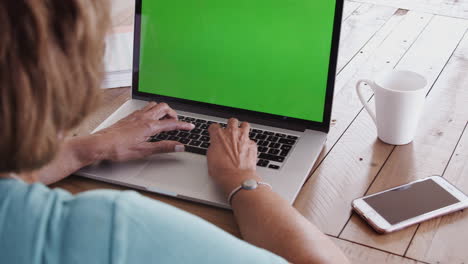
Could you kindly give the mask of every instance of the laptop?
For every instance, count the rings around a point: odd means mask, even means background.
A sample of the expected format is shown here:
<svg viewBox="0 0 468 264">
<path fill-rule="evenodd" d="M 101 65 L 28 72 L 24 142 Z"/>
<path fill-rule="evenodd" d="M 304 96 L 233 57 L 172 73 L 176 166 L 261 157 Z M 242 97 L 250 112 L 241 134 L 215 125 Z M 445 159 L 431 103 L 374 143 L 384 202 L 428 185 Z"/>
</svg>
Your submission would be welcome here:
<svg viewBox="0 0 468 264">
<path fill-rule="evenodd" d="M 77 174 L 94 179 L 225 208 L 230 208 L 224 196 L 208 175 L 206 153 L 210 140 L 207 128 L 213 122 L 225 125 L 228 118 L 234 117 L 251 124 L 250 136 L 258 145 L 257 173 L 273 187 L 274 191 L 292 204 L 310 172 L 325 142 L 329 130 L 343 1 L 277 0 L 190 0 L 182 1 L 160 0 L 136 0 L 134 36 L 132 99 L 125 103 L 96 128 L 95 132 L 107 127 L 144 106 L 150 101 L 165 102 L 176 110 L 181 120 L 195 124 L 196 128 L 191 131 L 173 131 L 155 135 L 150 141 L 175 140 L 186 145 L 186 152 L 155 155 L 142 160 L 120 163 L 104 162 L 81 169 Z"/>
</svg>

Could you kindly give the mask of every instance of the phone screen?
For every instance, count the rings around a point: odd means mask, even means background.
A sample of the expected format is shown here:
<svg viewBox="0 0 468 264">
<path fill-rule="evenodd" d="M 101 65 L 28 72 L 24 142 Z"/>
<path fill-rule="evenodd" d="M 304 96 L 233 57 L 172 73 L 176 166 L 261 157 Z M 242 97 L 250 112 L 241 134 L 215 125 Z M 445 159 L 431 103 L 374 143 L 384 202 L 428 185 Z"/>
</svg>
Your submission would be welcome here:
<svg viewBox="0 0 468 264">
<path fill-rule="evenodd" d="M 364 199 L 368 204 L 388 222 L 393 225 L 408 219 L 460 202 L 460 201 L 431 179 L 428 179 L 398 188 L 384 193 L 369 197 Z"/>
</svg>

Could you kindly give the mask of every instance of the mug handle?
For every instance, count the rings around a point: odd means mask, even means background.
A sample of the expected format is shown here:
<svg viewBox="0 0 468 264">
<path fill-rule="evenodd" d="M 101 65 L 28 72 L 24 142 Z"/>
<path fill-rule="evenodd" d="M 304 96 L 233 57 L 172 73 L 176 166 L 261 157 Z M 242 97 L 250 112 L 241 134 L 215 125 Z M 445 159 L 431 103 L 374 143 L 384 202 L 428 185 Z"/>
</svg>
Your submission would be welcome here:
<svg viewBox="0 0 468 264">
<path fill-rule="evenodd" d="M 373 85 L 373 81 L 366 79 L 361 79 L 357 82 L 356 87 L 356 91 L 359 99 L 363 105 L 366 110 L 369 114 L 375 124 L 376 124 L 376 116 L 375 114 L 369 106 L 368 103 L 363 96 L 361 90 L 362 89 L 361 84 L 363 83 L 367 83 L 370 88 L 374 91 L 375 91 L 375 89 Z"/>
</svg>

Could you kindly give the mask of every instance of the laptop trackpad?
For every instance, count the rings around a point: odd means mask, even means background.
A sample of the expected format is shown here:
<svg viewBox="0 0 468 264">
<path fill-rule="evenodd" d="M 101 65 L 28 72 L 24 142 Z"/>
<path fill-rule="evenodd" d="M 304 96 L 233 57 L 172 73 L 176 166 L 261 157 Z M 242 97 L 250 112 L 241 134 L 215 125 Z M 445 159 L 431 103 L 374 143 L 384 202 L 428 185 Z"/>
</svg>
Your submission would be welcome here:
<svg viewBox="0 0 468 264">
<path fill-rule="evenodd" d="M 108 162 L 103 162 L 83 168 L 76 173 L 78 175 L 98 179 L 104 179 L 104 181 L 112 182 L 117 184 L 122 183 L 128 183 L 131 179 L 135 177 L 144 169 L 147 162 L 146 160 L 137 160 L 131 161 L 118 163 Z"/>
<path fill-rule="evenodd" d="M 206 156 L 199 155 L 188 153 L 170 153 L 168 154 L 157 154 L 145 160 L 150 160 L 144 169 L 140 172 L 138 176 L 132 178 L 132 183 L 137 185 L 146 187 L 150 191 L 161 192 L 174 195 L 181 194 L 188 196 L 199 197 L 202 192 L 211 184 L 211 180 L 208 175 L 207 171 Z"/>
</svg>

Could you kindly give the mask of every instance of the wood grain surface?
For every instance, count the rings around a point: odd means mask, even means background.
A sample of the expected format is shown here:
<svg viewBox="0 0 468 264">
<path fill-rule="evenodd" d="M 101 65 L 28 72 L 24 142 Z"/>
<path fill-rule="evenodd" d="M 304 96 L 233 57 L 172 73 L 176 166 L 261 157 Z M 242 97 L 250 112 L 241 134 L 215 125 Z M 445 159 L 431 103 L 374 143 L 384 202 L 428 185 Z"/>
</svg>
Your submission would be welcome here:
<svg viewBox="0 0 468 264">
<path fill-rule="evenodd" d="M 385 23 L 395 12 L 396 8 L 381 6 L 377 6 L 370 4 L 363 4 L 343 21 L 340 42 L 340 47 L 338 61 L 337 72 L 341 71 L 351 59 L 362 47 Z"/>
<path fill-rule="evenodd" d="M 418 13 L 399 11 L 386 23 L 385 27 L 368 42 L 341 73 L 337 76 L 337 85 L 344 84 L 335 96 L 332 118 L 334 122 L 322 155 L 323 161 L 303 188 L 295 204 L 298 209 L 310 220 L 327 233 L 337 237 L 349 218 L 351 201 L 364 194 L 385 160 L 392 147 L 377 140 L 375 127 L 367 113 L 363 112 L 363 107 L 355 93 L 355 84 L 359 78 L 371 78 L 377 73 L 384 70 L 391 70 L 404 56 L 431 19 L 432 15 L 425 16 Z M 372 95 L 371 90 L 366 96 L 370 99 Z M 375 147 L 383 151 L 374 151 Z M 343 77 L 348 81 L 340 81 Z"/>
<path fill-rule="evenodd" d="M 434 14 L 445 16 L 468 19 L 468 0 L 352 0 L 357 2 L 368 3 L 387 6 L 396 7 L 424 12 Z"/>
<path fill-rule="evenodd" d="M 357 244 L 353 242 L 331 237 L 333 242 L 339 247 L 340 247 L 350 260 L 353 263 L 362 263 L 385 264 L 416 264 L 421 262 L 411 259 L 403 257 L 393 254 Z"/>
<path fill-rule="evenodd" d="M 468 236 L 465 234 L 468 229 L 468 210 L 462 211 L 426 222 L 420 225 L 406 255 L 407 256 L 432 263 L 465 263 L 468 259 L 468 251 L 465 249 L 468 244 Z M 468 160 L 468 133 L 466 125 L 465 130 L 463 135 L 445 173 L 443 175 L 445 178 L 464 192 L 468 194 L 468 166 L 466 161 Z"/>
<path fill-rule="evenodd" d="M 447 159 L 439 160 L 443 168 L 441 175 L 465 193 L 468 193 L 468 133 L 467 129 L 468 119 L 468 71 L 468 33 L 462 41 L 441 76 L 434 93 L 438 92 L 437 97 L 443 97 L 444 103 L 441 107 L 442 112 L 437 118 L 447 123 L 437 131 L 433 131 L 440 135 L 441 144 L 456 144 L 456 150 Z M 468 229 L 468 211 L 462 212 L 429 221 L 420 225 L 406 255 L 433 263 L 468 263 L 468 252 L 465 247 L 468 243 L 468 237 L 465 233 Z M 452 138 L 442 138 L 448 136 Z"/>
<path fill-rule="evenodd" d="M 466 112 L 468 108 L 463 104 L 457 109 L 452 100 L 458 97 L 465 89 L 461 86 L 447 85 L 444 81 L 454 84 L 452 80 L 448 80 L 440 77 L 450 58 L 454 59 L 453 53 L 457 46 L 461 49 L 466 48 L 458 44 L 468 28 L 467 20 L 436 16 L 431 22 L 411 49 L 396 67 L 400 69 L 410 69 L 421 73 L 428 78 L 430 91 L 427 98 L 424 114 L 420 122 L 415 140 L 411 144 L 395 147 L 388 153 L 388 157 L 366 194 L 370 194 L 415 180 L 433 175 L 441 175 L 446 166 L 465 125 L 465 121 L 453 119 L 453 111 Z M 353 216 L 341 235 L 344 238 L 391 252 L 403 255 L 414 233 L 416 226 L 384 236 L 375 234 L 357 216 Z M 373 151 L 381 153 L 386 150 L 377 148 Z"/>
</svg>

